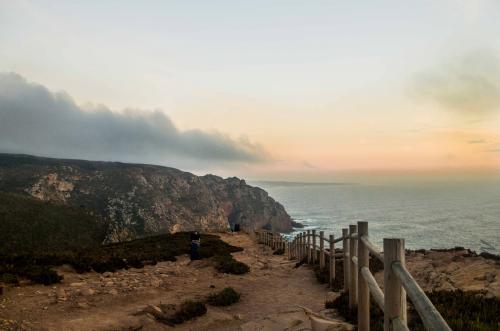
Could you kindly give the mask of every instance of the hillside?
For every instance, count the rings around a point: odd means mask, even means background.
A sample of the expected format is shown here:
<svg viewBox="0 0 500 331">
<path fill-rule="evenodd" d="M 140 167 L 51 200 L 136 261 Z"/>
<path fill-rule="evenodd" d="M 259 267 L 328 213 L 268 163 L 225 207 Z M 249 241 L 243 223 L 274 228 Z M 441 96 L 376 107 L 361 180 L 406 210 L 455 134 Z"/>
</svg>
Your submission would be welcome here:
<svg viewBox="0 0 500 331">
<path fill-rule="evenodd" d="M 101 244 L 105 238 L 106 233 L 102 223 L 99 219 L 86 213 L 80 208 L 44 202 L 31 197 L 9 194 L 0 192 L 0 253 L 5 254 L 30 254 L 42 252 L 52 252 L 93 247 Z"/>
<path fill-rule="evenodd" d="M 244 180 L 233 178 L 224 179 L 213 175 L 198 176 L 172 168 L 152 165 L 45 158 L 25 155 L 0 154 L 0 191 L 29 195 L 40 200 L 77 207 L 100 218 L 107 231 L 106 241 L 120 241 L 159 233 L 198 230 L 207 231 L 227 230 L 228 226 L 237 223 L 244 228 L 265 228 L 277 231 L 290 231 L 294 223 L 281 205 L 273 199 L 262 189 L 247 185 Z"/>
</svg>

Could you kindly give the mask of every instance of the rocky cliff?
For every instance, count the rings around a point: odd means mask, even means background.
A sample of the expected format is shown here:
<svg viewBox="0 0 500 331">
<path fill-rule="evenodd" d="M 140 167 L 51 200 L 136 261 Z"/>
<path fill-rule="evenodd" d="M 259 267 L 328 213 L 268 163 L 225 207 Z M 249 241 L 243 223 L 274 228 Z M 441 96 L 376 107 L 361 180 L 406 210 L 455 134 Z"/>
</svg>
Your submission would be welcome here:
<svg viewBox="0 0 500 331">
<path fill-rule="evenodd" d="M 77 206 L 101 218 L 107 227 L 108 241 L 119 241 L 157 233 L 196 230 L 209 231 L 226 230 L 230 224 L 240 223 L 243 228 L 265 228 L 285 232 L 291 230 L 293 222 L 282 206 L 261 189 L 247 185 L 244 180 L 233 178 L 224 179 L 213 175 L 198 176 L 172 168 L 150 165 L 46 158 L 24 155 L 0 154 L 0 191 L 28 194 L 41 200 Z"/>
</svg>

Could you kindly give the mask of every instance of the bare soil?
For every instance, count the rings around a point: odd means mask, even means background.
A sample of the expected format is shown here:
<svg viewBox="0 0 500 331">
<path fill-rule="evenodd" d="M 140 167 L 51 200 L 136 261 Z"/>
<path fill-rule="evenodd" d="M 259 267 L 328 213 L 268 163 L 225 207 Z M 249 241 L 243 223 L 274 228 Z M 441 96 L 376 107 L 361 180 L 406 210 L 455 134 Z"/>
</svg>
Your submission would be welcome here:
<svg viewBox="0 0 500 331">
<path fill-rule="evenodd" d="M 253 329 L 258 327 L 266 317 L 280 312 L 297 311 L 297 306 L 303 306 L 315 311 L 323 310 L 326 297 L 331 296 L 326 285 L 319 284 L 309 266 L 294 268 L 296 264 L 281 256 L 273 255 L 269 248 L 256 244 L 247 234 L 220 234 L 221 239 L 232 245 L 244 248 L 242 252 L 232 253 L 236 259 L 249 265 L 251 270 L 245 275 L 220 274 L 214 269 L 210 260 L 190 261 L 188 256 L 180 256 L 176 262 L 163 262 L 140 269 L 131 269 L 101 274 L 93 272 L 78 274 L 65 265 L 57 270 L 64 276 L 63 282 L 54 286 L 24 284 L 6 289 L 0 299 L 0 329 L 15 330 L 169 330 L 174 328 L 156 321 L 152 315 L 143 312 L 147 307 L 162 304 L 179 304 L 185 300 L 204 300 L 209 294 L 230 286 L 241 293 L 241 301 L 228 307 L 215 307 L 207 305 L 208 311 L 206 315 L 176 326 L 174 330 L 241 330 L 245 324 Z"/>
<path fill-rule="evenodd" d="M 209 259 L 190 262 L 188 255 L 180 256 L 176 262 L 163 262 L 140 269 L 131 269 L 101 274 L 93 272 L 77 274 L 69 266 L 62 266 L 57 271 L 64 276 L 63 282 L 54 286 L 46 286 L 23 283 L 18 287 L 8 287 L 0 297 L 0 330 L 80 330 L 84 331 L 125 330 L 197 330 L 231 331 L 312 330 L 310 321 L 299 305 L 318 313 L 323 310 L 325 301 L 335 298 L 338 294 L 329 291 L 326 285 L 318 283 L 311 267 L 305 265 L 295 268 L 295 261 L 288 261 L 285 257 L 273 254 L 270 248 L 258 244 L 245 234 L 217 234 L 226 242 L 245 250 L 231 254 L 238 260 L 250 266 L 250 272 L 243 275 L 233 275 L 217 273 Z M 468 250 L 452 250 L 444 252 L 432 251 L 408 252 L 406 257 L 408 269 L 425 291 L 460 289 L 466 291 L 482 291 L 486 297 L 500 297 L 500 263 L 496 260 L 473 255 Z M 204 300 L 210 294 L 229 286 L 241 293 L 241 301 L 225 308 L 207 305 L 207 314 L 179 325 L 174 328 L 156 321 L 152 315 L 143 312 L 161 304 L 179 304 L 186 300 Z M 353 326 L 342 322 L 336 314 L 328 316 L 338 319 L 339 323 L 335 330 L 350 330 Z M 383 273 L 377 272 L 376 277 L 382 286 Z"/>
</svg>

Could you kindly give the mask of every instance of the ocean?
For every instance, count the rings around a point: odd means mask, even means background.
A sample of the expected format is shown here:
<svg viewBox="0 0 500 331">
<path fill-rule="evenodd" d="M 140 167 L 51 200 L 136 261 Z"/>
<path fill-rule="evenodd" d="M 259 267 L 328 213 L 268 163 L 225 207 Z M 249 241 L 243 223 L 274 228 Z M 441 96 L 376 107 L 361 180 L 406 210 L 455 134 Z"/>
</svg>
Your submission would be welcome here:
<svg viewBox="0 0 500 331">
<path fill-rule="evenodd" d="M 325 230 L 325 235 L 333 233 L 337 237 L 341 235 L 341 229 L 359 221 L 368 221 L 371 240 L 381 246 L 384 237 L 405 238 L 406 248 L 412 249 L 447 248 L 462 246 L 480 252 L 500 253 L 500 182 L 482 182 L 464 182 L 446 183 L 442 182 L 401 184 L 328 184 L 273 182 L 254 182 L 250 184 L 263 188 L 276 200 L 282 204 L 293 219 L 303 224 L 306 229 Z"/>
</svg>

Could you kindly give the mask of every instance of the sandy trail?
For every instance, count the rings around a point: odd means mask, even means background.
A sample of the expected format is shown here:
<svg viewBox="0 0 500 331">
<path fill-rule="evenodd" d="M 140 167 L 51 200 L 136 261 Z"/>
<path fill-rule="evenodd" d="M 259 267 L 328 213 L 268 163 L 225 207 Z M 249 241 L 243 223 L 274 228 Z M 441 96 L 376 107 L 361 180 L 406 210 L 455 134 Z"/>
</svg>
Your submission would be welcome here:
<svg viewBox="0 0 500 331">
<path fill-rule="evenodd" d="M 5 328 L 9 325 L 19 325 L 28 330 L 169 330 L 173 328 L 158 322 L 149 316 L 142 314 L 136 315 L 148 305 L 157 305 L 161 303 L 172 303 L 177 304 L 188 299 L 202 299 L 212 292 L 231 286 L 242 294 L 240 302 L 225 308 L 207 306 L 208 314 L 175 327 L 175 330 L 239 330 L 240 326 L 250 321 L 261 319 L 270 314 L 293 309 L 300 305 L 315 311 L 322 311 L 328 291 L 327 286 L 319 284 L 316 280 L 314 274 L 308 266 L 294 267 L 296 263 L 287 261 L 283 256 L 274 256 L 269 248 L 256 244 L 247 234 L 219 234 L 222 239 L 230 244 L 244 248 L 243 252 L 233 253 L 234 257 L 250 266 L 251 271 L 244 275 L 229 275 L 217 273 L 207 259 L 190 263 L 187 256 L 182 256 L 175 262 L 163 262 L 140 269 L 123 270 L 113 273 L 100 274 L 92 272 L 79 275 L 65 268 L 60 268 L 59 272 L 64 275 L 64 282 L 55 286 L 29 285 L 8 289 L 0 299 L 0 317 Z"/>
</svg>

